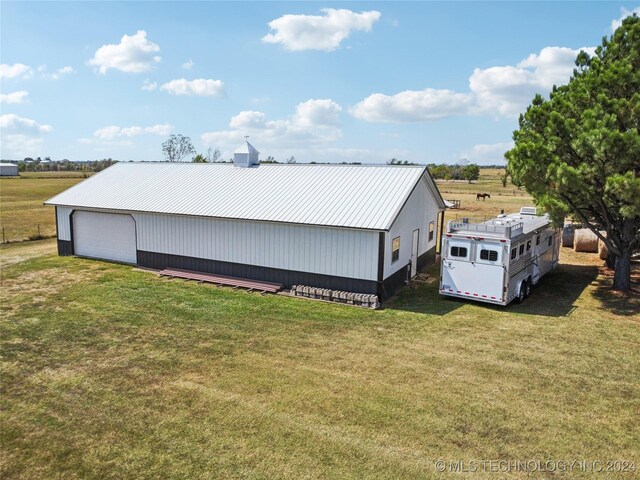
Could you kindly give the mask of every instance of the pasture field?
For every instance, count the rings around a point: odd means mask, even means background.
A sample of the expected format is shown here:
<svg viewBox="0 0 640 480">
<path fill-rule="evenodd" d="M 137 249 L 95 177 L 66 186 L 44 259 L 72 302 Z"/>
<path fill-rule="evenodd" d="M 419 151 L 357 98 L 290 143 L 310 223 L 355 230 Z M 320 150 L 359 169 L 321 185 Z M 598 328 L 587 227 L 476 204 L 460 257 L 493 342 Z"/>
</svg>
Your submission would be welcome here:
<svg viewBox="0 0 640 480">
<path fill-rule="evenodd" d="M 640 467 L 640 298 L 614 296 L 606 289 L 612 282 L 596 256 L 562 249 L 560 267 L 546 277 L 524 304 L 498 308 L 440 297 L 437 291 L 438 265 L 430 267 L 431 280 L 413 283 L 378 311 L 274 295 L 267 296 L 158 277 L 152 272 L 123 265 L 56 255 L 54 239 L 0 245 L 1 284 L 0 295 L 0 477 L 21 479 L 240 478 L 260 479 L 339 478 L 451 478 L 451 473 L 438 471 L 435 462 L 498 460 L 537 461 L 622 461 Z M 496 195 L 503 187 L 484 175 L 478 184 L 446 184 L 444 198 L 462 198 L 461 216 L 492 216 L 502 207 L 511 212 L 530 202 L 522 195 Z M 50 179 L 34 179 L 31 189 L 14 189 L 9 205 L 35 204 L 67 187 Z M 550 478 L 550 472 L 481 472 L 456 474 L 455 478 Z M 478 186 L 492 195 L 487 201 L 474 203 Z M 603 478 L 633 478 L 637 473 L 600 474 Z M 568 478 L 593 478 L 593 472 L 573 471 Z"/>
<path fill-rule="evenodd" d="M 44 201 L 84 179 L 83 175 L 76 175 L 80 172 L 38 172 L 31 175 L 27 172 L 16 178 L 0 178 L 0 225 L 4 229 L 5 241 L 21 241 L 38 234 L 38 224 L 42 237 L 55 236 L 55 216 L 53 207 L 43 205 Z M 74 175 L 63 175 L 59 174 L 76 174 Z"/>
</svg>

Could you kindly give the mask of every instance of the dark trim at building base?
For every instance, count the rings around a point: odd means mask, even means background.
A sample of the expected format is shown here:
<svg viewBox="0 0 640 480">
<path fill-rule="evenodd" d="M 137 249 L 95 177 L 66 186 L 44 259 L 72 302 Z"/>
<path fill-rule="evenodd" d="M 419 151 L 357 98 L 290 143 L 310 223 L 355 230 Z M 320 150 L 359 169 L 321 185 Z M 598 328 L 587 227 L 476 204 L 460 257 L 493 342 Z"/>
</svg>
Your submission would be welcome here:
<svg viewBox="0 0 640 480">
<path fill-rule="evenodd" d="M 58 239 L 57 241 L 58 255 L 61 256 L 68 256 L 73 255 L 73 245 L 71 241 L 67 241 Z"/>
<path fill-rule="evenodd" d="M 381 301 L 389 298 L 400 288 L 404 286 L 410 275 L 410 266 L 408 263 L 406 266 L 400 269 L 385 279 L 379 286 L 378 295 Z M 417 267 L 417 271 L 420 272 L 435 261 L 436 248 L 434 247 L 418 257 Z"/>
<path fill-rule="evenodd" d="M 420 272 L 435 262 L 436 252 L 436 246 L 424 253 L 418 257 L 417 267 L 417 271 Z"/>
<path fill-rule="evenodd" d="M 358 293 L 376 294 L 378 283 L 374 281 L 334 276 L 251 265 L 182 256 L 137 250 L 138 265 L 155 269 L 176 268 L 238 277 L 270 282 L 280 283 L 286 288 L 290 288 L 294 285 L 304 285 Z"/>
<path fill-rule="evenodd" d="M 408 278 L 408 265 L 402 268 L 381 282 L 343 277 L 280 269 L 190 257 L 137 250 L 137 262 L 139 266 L 156 269 L 175 268 L 205 272 L 271 282 L 281 283 L 285 288 L 290 288 L 294 285 L 304 285 L 358 293 L 377 294 L 381 302 L 389 298 L 399 289 L 403 286 Z M 422 270 L 435 261 L 435 247 L 418 257 L 418 271 Z M 57 239 L 58 255 L 63 256 L 73 255 L 73 242 Z"/>
</svg>

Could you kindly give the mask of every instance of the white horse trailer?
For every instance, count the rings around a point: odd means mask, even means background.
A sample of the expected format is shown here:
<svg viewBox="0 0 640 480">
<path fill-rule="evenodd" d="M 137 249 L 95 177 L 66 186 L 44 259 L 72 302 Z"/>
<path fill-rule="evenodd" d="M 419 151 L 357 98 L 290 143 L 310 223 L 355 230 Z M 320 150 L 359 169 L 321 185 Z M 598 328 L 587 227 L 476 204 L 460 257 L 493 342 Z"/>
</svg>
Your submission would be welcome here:
<svg viewBox="0 0 640 480">
<path fill-rule="evenodd" d="M 496 218 L 482 223 L 470 223 L 466 221 L 449 221 L 443 241 L 441 259 L 440 294 L 506 306 L 514 299 L 520 304 L 530 293 L 532 286 L 537 284 L 543 276 L 558 265 L 560 237 L 557 230 L 553 228 L 547 215 L 537 215 L 535 207 L 522 207 L 519 213 L 500 215 Z"/>
</svg>

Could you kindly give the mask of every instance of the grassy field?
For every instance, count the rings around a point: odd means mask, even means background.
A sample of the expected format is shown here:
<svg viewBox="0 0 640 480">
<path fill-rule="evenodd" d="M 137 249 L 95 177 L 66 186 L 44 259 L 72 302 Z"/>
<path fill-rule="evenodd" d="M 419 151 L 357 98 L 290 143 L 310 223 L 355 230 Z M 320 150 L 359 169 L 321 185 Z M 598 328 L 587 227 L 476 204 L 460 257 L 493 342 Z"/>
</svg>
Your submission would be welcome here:
<svg viewBox="0 0 640 480">
<path fill-rule="evenodd" d="M 562 249 L 561 266 L 546 278 L 525 303 L 504 309 L 443 298 L 437 294 L 437 265 L 430 270 L 434 281 L 411 284 L 379 312 L 276 295 L 266 296 L 157 277 L 154 273 L 127 266 L 55 255 L 55 240 L 1 245 L 0 375 L 2 386 L 0 421 L 0 477 L 25 479 L 80 478 L 282 478 L 374 478 L 403 479 L 452 477 L 436 470 L 434 461 L 510 460 L 627 461 L 640 465 L 640 298 L 613 296 L 607 288 L 611 281 L 596 256 Z M 478 472 L 455 475 L 460 478 L 529 478 L 525 472 L 495 473 Z M 479 207 L 481 216 L 494 212 L 494 195 L 481 206 L 464 201 L 462 214 Z M 593 478 L 592 472 L 574 472 L 567 477 Z M 634 478 L 632 474 L 597 475 L 602 478 Z M 534 479 L 559 476 L 537 472 Z M 484 186 L 491 191 L 499 189 L 488 181 Z"/>
<path fill-rule="evenodd" d="M 75 172 L 45 172 L 36 174 L 24 173 L 21 177 L 0 179 L 0 223 L 4 231 L 5 241 L 18 241 L 27 239 L 31 236 L 38 234 L 38 224 L 40 227 L 40 234 L 44 236 L 55 236 L 55 221 L 54 208 L 42 205 L 44 201 L 58 193 L 81 181 L 83 177 Z M 75 174 L 73 175 L 61 175 L 59 174 Z"/>
</svg>

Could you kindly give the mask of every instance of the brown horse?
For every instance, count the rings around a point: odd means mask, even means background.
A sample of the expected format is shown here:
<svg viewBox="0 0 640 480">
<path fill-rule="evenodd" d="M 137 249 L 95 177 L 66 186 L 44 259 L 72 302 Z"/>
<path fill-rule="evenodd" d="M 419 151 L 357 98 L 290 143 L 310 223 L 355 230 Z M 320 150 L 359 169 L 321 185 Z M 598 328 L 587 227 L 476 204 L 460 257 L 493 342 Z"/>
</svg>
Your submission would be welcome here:
<svg viewBox="0 0 640 480">
<path fill-rule="evenodd" d="M 490 198 L 490 194 L 488 193 L 477 193 L 476 198 L 476 200 L 480 200 L 478 199 L 482 198 L 484 202 L 487 199 L 485 198 Z"/>
</svg>

